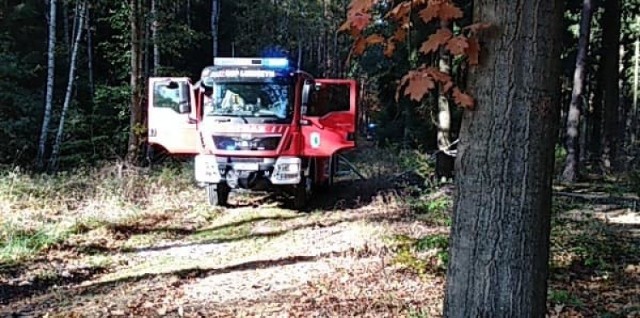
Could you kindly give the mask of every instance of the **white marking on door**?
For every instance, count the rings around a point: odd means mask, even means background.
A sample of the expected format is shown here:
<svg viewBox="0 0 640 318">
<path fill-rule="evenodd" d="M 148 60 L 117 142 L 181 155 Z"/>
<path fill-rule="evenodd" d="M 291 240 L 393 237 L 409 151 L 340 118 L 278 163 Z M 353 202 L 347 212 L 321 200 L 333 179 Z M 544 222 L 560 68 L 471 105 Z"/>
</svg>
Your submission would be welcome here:
<svg viewBox="0 0 640 318">
<path fill-rule="evenodd" d="M 310 136 L 310 143 L 312 148 L 319 148 L 321 143 L 320 134 L 317 132 L 312 132 Z"/>
</svg>

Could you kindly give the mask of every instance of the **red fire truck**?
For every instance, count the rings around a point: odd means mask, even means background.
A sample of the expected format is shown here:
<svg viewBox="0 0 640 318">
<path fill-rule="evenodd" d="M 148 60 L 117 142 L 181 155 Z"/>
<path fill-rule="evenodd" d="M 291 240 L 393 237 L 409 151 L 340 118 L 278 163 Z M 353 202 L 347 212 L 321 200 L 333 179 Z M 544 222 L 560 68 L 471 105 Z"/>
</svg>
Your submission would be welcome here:
<svg viewBox="0 0 640 318">
<path fill-rule="evenodd" d="M 292 68 L 286 58 L 215 58 L 213 65 L 204 68 L 198 81 L 194 84 L 187 77 L 157 77 L 149 79 L 148 100 L 148 141 L 150 146 L 160 148 L 170 154 L 195 155 L 195 180 L 206 189 L 208 202 L 213 205 L 226 205 L 230 192 L 238 190 L 282 190 L 291 195 L 296 209 L 303 208 L 313 190 L 320 186 L 330 186 L 333 182 L 338 153 L 355 148 L 357 101 L 357 87 L 355 79 L 316 79 L 308 73 Z"/>
</svg>

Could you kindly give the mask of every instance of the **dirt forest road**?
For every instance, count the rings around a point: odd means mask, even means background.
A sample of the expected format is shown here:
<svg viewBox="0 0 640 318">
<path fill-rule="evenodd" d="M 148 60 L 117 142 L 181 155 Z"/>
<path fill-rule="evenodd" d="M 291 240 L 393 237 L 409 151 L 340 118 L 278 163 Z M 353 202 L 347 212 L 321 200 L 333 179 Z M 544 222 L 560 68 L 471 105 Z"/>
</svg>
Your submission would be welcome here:
<svg viewBox="0 0 640 318">
<path fill-rule="evenodd" d="M 369 182 L 353 182 L 314 197 L 311 212 L 302 213 L 282 208 L 276 200 L 238 197 L 231 208 L 194 213 L 177 211 L 164 211 L 121 224 L 109 224 L 78 233 L 26 263 L 4 267 L 0 273 L 0 317 L 19 317 L 286 317 L 348 317 L 352 316 L 393 317 L 430 314 L 437 315 L 442 297 L 443 275 L 421 278 L 394 265 L 390 238 L 400 234 L 414 237 L 447 232 L 447 227 L 431 226 L 417 220 L 397 199 L 404 194 L 394 189 L 382 189 Z"/>
</svg>

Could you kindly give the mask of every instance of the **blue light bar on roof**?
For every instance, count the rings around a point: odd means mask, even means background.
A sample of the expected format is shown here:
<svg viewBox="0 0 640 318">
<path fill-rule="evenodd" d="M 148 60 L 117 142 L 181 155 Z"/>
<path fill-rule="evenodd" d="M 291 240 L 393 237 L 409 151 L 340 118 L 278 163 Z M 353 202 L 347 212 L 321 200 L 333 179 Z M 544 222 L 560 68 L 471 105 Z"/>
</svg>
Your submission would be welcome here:
<svg viewBox="0 0 640 318">
<path fill-rule="evenodd" d="M 234 66 L 238 67 L 243 66 L 260 66 L 272 68 L 285 68 L 289 66 L 289 61 L 285 58 L 214 58 L 214 66 Z"/>
</svg>

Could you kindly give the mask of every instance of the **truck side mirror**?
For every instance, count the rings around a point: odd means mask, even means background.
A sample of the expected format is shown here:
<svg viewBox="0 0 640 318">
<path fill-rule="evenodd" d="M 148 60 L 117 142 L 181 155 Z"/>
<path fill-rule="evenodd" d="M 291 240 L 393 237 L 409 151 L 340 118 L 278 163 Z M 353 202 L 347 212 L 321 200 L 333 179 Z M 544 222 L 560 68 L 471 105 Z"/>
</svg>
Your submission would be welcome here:
<svg viewBox="0 0 640 318">
<path fill-rule="evenodd" d="M 179 96 L 180 96 L 179 103 L 179 112 L 182 114 L 191 112 L 191 100 L 190 95 L 191 97 L 190 86 L 186 83 L 182 83 L 181 88 L 180 86 L 181 90 Z"/>
<path fill-rule="evenodd" d="M 301 111 L 302 115 L 306 115 L 311 92 L 312 88 L 314 84 L 313 83 L 309 81 L 305 81 L 304 85 L 303 86 L 301 100 Z"/>
</svg>

